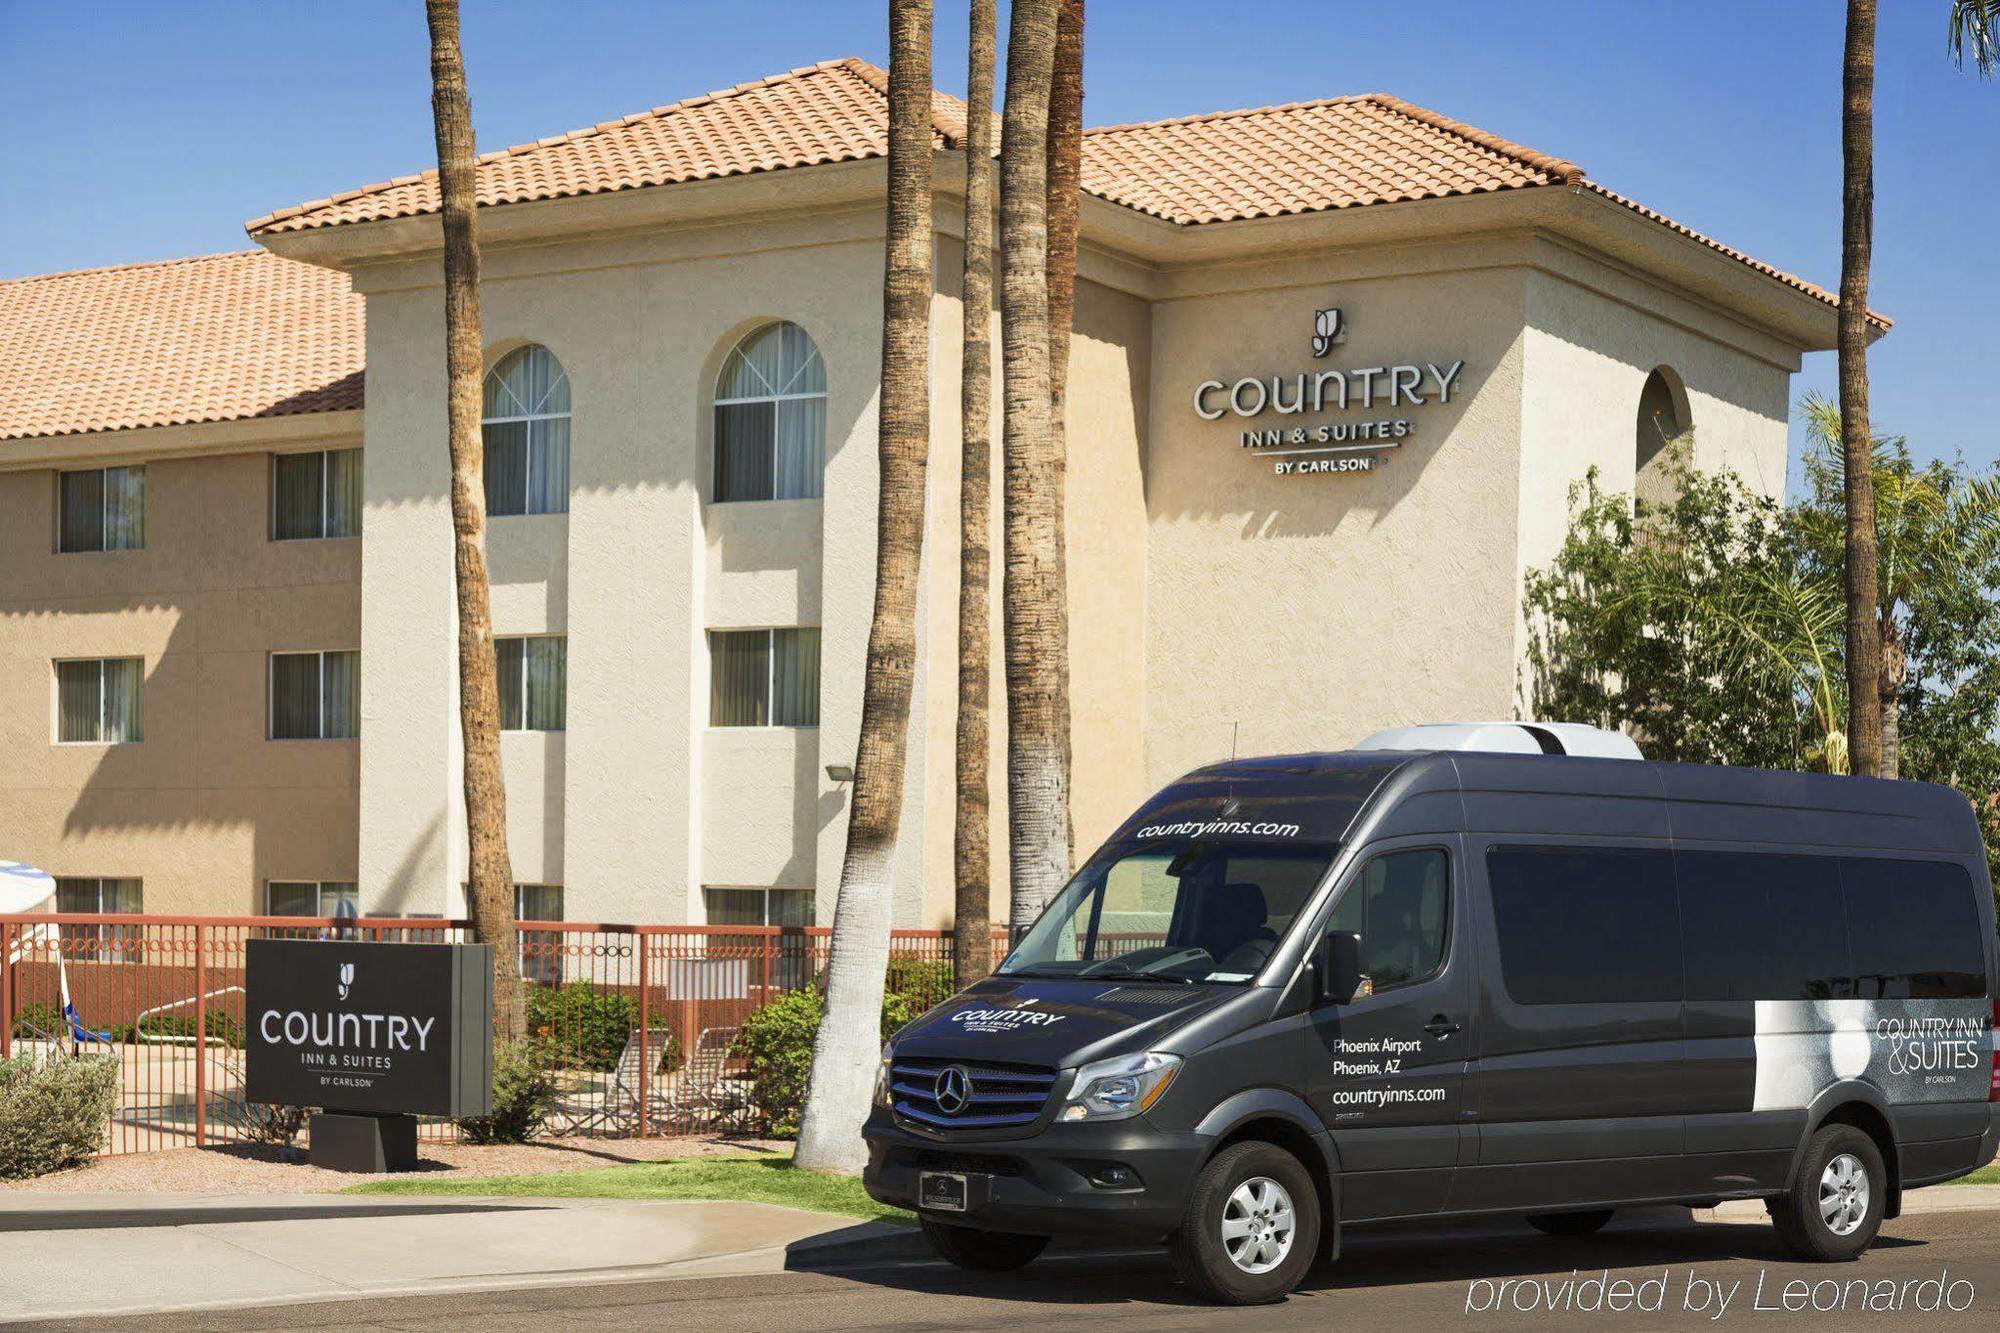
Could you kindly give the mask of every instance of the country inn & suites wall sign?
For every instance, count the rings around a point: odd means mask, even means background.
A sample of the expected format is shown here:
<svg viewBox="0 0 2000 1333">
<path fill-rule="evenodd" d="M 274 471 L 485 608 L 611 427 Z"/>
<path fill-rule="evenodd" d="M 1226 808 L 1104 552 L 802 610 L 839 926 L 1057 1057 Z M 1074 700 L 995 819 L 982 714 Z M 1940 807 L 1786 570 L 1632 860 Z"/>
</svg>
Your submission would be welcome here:
<svg viewBox="0 0 2000 1333">
<path fill-rule="evenodd" d="M 1345 370 L 1332 369 L 1200 382 L 1193 394 L 1193 408 L 1201 419 L 1214 422 L 1230 415 L 1255 424 L 1240 432 L 1240 448 L 1262 452 L 1279 476 L 1373 471 L 1383 452 L 1398 447 L 1416 429 L 1411 410 L 1449 402 L 1466 363 L 1461 358 L 1444 367 L 1434 362 L 1379 365 Z M 1324 358 L 1345 338 L 1345 324 L 1341 308 L 1317 309 L 1310 348 L 1315 359 Z M 1312 424 L 1264 424 L 1271 418 L 1356 410 L 1381 414 L 1362 420 L 1322 421 Z"/>
</svg>

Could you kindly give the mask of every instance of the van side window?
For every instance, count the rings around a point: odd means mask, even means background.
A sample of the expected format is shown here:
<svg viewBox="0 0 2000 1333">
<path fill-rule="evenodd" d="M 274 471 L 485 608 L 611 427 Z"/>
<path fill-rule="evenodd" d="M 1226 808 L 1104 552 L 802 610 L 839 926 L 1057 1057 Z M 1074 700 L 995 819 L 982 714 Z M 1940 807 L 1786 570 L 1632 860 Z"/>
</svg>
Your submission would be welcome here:
<svg viewBox="0 0 2000 1333">
<path fill-rule="evenodd" d="M 1986 995 L 1985 963 L 1972 883 L 1962 867 L 1946 863 L 1846 857 L 1839 862 L 1859 999 L 1971 998 Z"/>
<path fill-rule="evenodd" d="M 1367 863 L 1358 879 L 1345 892 L 1329 925 L 1330 930 L 1355 932 L 1362 936 L 1362 971 L 1371 978 L 1376 991 L 1425 978 L 1437 971 L 1444 957 L 1448 916 L 1448 863 L 1444 850 L 1427 848 L 1381 854 Z"/>
<path fill-rule="evenodd" d="M 1518 1004 L 1604 1003 L 1679 1000 L 1682 992 L 1682 954 L 1673 860 L 1665 850 L 1558 847 L 1494 846 L 1487 851 L 1487 869 L 1500 946 L 1502 978 L 1508 995 Z"/>
<path fill-rule="evenodd" d="M 1838 858 L 1800 855 L 1678 851 L 1677 856 L 1688 1000 L 1820 1000 L 1855 996 L 1845 916 L 1834 908 L 1841 872 Z"/>
</svg>

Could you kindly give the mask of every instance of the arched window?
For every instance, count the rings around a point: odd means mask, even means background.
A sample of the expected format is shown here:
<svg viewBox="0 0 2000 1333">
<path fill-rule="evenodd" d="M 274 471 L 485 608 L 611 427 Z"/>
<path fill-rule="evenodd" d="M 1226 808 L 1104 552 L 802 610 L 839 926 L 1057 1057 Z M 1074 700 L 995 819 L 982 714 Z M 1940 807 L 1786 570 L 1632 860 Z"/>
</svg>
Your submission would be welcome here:
<svg viewBox="0 0 2000 1333">
<path fill-rule="evenodd" d="M 1650 372 L 1640 394 L 1636 425 L 1634 498 L 1650 505 L 1669 504 L 1674 498 L 1674 480 L 1670 469 L 1671 445 L 1687 433 L 1692 424 L 1687 418 L 1685 391 L 1671 370 L 1662 366 Z"/>
<path fill-rule="evenodd" d="M 827 387 L 823 363 L 814 342 L 800 326 L 780 321 L 754 330 L 729 353 L 718 379 L 714 403 L 714 498 L 717 502 L 815 498 L 822 496 Z"/>
<path fill-rule="evenodd" d="M 510 353 L 489 371 L 484 382 L 484 473 L 487 509 L 490 516 L 560 513 L 568 511 L 570 447 L 570 394 L 565 374 L 554 356 L 544 347 L 529 344 Z"/>
</svg>

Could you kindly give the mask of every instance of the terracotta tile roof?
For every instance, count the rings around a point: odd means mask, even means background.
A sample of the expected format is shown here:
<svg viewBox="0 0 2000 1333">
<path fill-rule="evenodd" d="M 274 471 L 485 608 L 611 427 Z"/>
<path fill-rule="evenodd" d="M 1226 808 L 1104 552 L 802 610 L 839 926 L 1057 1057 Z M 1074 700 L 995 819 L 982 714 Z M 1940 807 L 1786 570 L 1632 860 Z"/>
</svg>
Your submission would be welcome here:
<svg viewBox="0 0 2000 1333">
<path fill-rule="evenodd" d="M 1575 162 L 1544 154 L 1391 96 L 1375 93 L 1087 130 L 1082 184 L 1093 195 L 1179 225 L 1191 226 L 1551 185 L 1583 187 L 1819 300 L 1837 305 L 1835 294 L 1753 259 L 1590 181 Z M 480 156 L 478 201 L 490 205 L 601 193 L 792 167 L 881 157 L 886 151 L 886 74 L 867 61 L 851 58 L 810 66 L 558 136 Z M 246 224 L 253 237 L 431 213 L 439 206 L 434 170 L 278 211 Z M 933 124 L 939 148 L 960 147 L 966 123 L 963 101 L 939 92 L 933 97 Z"/>
<path fill-rule="evenodd" d="M 483 206 L 585 195 L 802 166 L 882 157 L 887 152 L 886 73 L 865 61 L 852 58 L 810 66 L 558 136 L 481 155 L 476 173 L 478 202 Z M 253 236 L 433 213 L 440 207 L 434 169 L 276 212 L 245 224 Z M 933 98 L 938 147 L 954 147 L 964 131 L 963 103 L 940 93 Z"/>
<path fill-rule="evenodd" d="M 0 440 L 360 408 L 363 396 L 364 300 L 351 292 L 348 275 L 256 251 L 0 280 Z"/>
</svg>

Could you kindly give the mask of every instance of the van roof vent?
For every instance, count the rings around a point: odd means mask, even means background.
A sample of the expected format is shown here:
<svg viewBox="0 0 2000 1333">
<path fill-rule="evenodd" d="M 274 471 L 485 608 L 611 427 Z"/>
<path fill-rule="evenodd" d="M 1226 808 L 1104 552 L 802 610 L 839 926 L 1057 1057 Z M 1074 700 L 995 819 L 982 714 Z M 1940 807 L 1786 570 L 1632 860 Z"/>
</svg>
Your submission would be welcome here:
<svg viewBox="0 0 2000 1333">
<path fill-rule="evenodd" d="M 1570 722 L 1498 722 L 1422 724 L 1379 731 L 1352 747 L 1357 750 L 1420 751 L 1468 751 L 1600 757 L 1638 760 L 1644 757 L 1636 743 L 1624 733 Z"/>
</svg>

